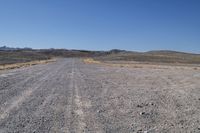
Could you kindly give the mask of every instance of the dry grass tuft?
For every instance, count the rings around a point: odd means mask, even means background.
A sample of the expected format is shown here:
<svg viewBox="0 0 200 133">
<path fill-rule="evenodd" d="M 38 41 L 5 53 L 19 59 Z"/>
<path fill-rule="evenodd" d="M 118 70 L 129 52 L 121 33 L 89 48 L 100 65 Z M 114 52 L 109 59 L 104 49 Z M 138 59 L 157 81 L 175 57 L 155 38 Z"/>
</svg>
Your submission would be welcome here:
<svg viewBox="0 0 200 133">
<path fill-rule="evenodd" d="M 119 67 L 124 68 L 122 67 L 131 68 L 144 68 L 159 69 L 168 69 L 168 67 L 160 65 L 146 64 L 140 64 L 142 63 L 138 64 L 133 63 L 135 64 L 133 64 L 121 62 L 117 63 L 105 62 L 95 60 L 92 58 L 85 58 L 87 59 L 83 59 L 83 62 L 87 64 L 96 64 L 112 67 Z"/>
<path fill-rule="evenodd" d="M 105 61 L 107 62 L 101 61 L 99 61 L 92 58 L 86 58 L 82 60 L 84 61 L 83 62 L 87 64 L 97 64 L 110 67 L 114 67 L 127 68 L 142 69 L 143 68 L 158 69 L 175 69 L 173 68 L 180 69 L 190 69 L 199 70 L 199 68 L 197 67 L 186 66 L 182 65 L 183 66 L 178 66 L 167 64 L 169 65 L 165 64 L 158 64 L 152 63 L 154 64 L 146 63 L 140 63 L 134 62 L 136 63 L 130 63 L 129 61 L 123 62 L 119 61 L 117 62 L 113 62 Z"/>
<path fill-rule="evenodd" d="M 83 63 L 96 64 L 100 64 L 102 62 L 98 61 L 97 61 L 92 58 L 87 58 L 83 60 L 85 62 Z"/>
<path fill-rule="evenodd" d="M 23 63 L 18 63 L 12 64 L 0 65 L 0 70 L 14 69 L 17 68 L 26 67 L 35 65 L 40 64 L 45 64 L 50 62 L 54 62 L 57 60 L 55 59 L 49 59 L 47 60 L 34 61 Z"/>
</svg>

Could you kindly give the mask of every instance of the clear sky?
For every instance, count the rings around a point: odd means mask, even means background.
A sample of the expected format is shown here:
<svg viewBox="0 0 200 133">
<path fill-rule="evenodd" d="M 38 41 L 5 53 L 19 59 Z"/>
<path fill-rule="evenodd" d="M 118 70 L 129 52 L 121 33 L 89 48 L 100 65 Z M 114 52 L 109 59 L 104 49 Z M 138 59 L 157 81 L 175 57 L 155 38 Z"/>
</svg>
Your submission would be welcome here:
<svg viewBox="0 0 200 133">
<path fill-rule="evenodd" d="M 83 49 L 94 50 L 124 49 L 126 50 L 143 51 L 163 49 L 183 51 L 200 53 L 200 0 L 0 0 L 0 45 L 5 45 L 13 47 L 51 48 Z"/>
</svg>

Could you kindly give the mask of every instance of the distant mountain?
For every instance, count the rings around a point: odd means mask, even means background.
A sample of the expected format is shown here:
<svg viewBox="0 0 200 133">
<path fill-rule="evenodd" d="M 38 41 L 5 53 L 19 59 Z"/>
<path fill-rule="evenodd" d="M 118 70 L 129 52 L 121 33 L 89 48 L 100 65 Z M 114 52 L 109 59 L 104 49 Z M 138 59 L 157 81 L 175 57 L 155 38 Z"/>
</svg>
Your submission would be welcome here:
<svg viewBox="0 0 200 133">
<path fill-rule="evenodd" d="M 108 54 L 119 54 L 122 53 L 120 54 L 125 53 L 134 53 L 134 51 L 130 51 L 117 49 L 112 49 L 112 50 L 105 52 Z"/>
<path fill-rule="evenodd" d="M 200 54 L 189 53 L 177 51 L 169 50 L 155 50 L 146 52 L 144 53 L 148 54 L 161 54 L 166 55 L 175 54 L 184 55 L 182 54 L 187 55 L 185 54 L 190 55 L 198 55 Z"/>
<path fill-rule="evenodd" d="M 17 50 L 16 48 L 6 47 L 8 46 L 2 46 L 1 48 L 0 46 L 0 50 L 3 51 L 4 51 Z"/>
<path fill-rule="evenodd" d="M 0 47 L 0 51 L 7 51 L 20 50 L 33 50 L 30 48 L 14 48 L 5 46 L 1 46 L 3 47 Z"/>
</svg>

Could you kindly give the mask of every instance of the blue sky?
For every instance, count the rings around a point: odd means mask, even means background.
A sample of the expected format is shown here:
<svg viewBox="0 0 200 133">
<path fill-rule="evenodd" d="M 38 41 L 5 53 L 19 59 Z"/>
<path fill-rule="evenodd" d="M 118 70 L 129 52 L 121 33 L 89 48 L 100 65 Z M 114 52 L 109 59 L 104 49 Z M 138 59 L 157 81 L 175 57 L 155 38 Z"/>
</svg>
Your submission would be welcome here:
<svg viewBox="0 0 200 133">
<path fill-rule="evenodd" d="M 0 0 L 0 45 L 7 45 L 13 47 L 51 48 L 83 49 L 94 50 L 125 49 L 126 50 L 143 51 L 164 49 L 200 53 L 200 0 Z"/>
</svg>

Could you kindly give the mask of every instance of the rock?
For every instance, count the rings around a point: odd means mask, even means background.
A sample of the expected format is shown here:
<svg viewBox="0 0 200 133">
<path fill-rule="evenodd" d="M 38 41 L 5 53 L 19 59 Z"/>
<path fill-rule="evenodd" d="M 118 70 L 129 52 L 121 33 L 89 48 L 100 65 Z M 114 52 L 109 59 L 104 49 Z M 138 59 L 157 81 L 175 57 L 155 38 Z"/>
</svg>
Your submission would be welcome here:
<svg viewBox="0 0 200 133">
<path fill-rule="evenodd" d="M 140 105 L 137 105 L 138 108 L 142 108 L 144 106 Z"/>
<path fill-rule="evenodd" d="M 149 105 L 153 105 L 155 104 L 150 102 Z"/>
<path fill-rule="evenodd" d="M 140 112 L 140 115 L 144 115 L 146 113 L 144 112 Z"/>
</svg>

